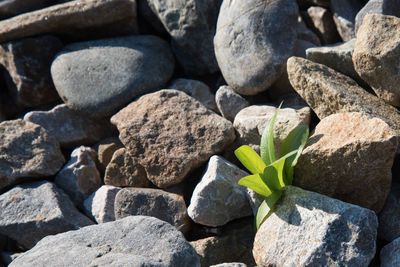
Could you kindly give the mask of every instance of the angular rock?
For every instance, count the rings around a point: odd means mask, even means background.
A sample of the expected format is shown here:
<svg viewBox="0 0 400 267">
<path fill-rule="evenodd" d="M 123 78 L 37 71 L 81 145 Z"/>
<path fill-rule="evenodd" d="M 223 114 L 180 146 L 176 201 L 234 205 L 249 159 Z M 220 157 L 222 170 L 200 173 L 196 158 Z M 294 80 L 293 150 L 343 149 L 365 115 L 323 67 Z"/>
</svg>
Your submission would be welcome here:
<svg viewBox="0 0 400 267">
<path fill-rule="evenodd" d="M 5 235 L 14 240 L 24 247 L 30 249 L 37 242 L 46 236 L 77 229 L 94 223 L 91 220 L 79 212 L 65 193 L 50 182 L 44 181 L 37 182 L 19 185 L 0 195 L 0 234 Z"/>
<path fill-rule="evenodd" d="M 266 90 L 277 80 L 282 73 L 284 69 L 286 61 L 292 54 L 292 50 L 294 46 L 296 38 L 296 27 L 292 26 L 296 24 L 298 16 L 298 7 L 296 1 L 292 0 L 263 0 L 241 1 L 224 0 L 221 6 L 214 43 L 216 57 L 222 73 L 226 81 L 236 92 L 246 95 L 254 95 Z"/>
<path fill-rule="evenodd" d="M 398 238 L 393 241 L 381 249 L 380 253 L 381 267 L 388 267 L 399 266 L 400 264 L 400 256 L 399 252 L 400 248 L 400 238 Z"/>
<path fill-rule="evenodd" d="M 33 123 L 19 119 L 7 121 L 0 123 L 0 191 L 6 187 L 23 181 L 27 178 L 51 176 L 57 173 L 65 161 L 57 141 L 53 136 L 49 135 L 47 131 L 38 125 Z"/>
<path fill-rule="evenodd" d="M 51 63 L 58 52 L 62 49 L 63 45 L 59 39 L 53 36 L 41 36 L 43 37 L 28 38 L 1 44 L 0 47 L 0 63 L 7 71 L 10 75 L 7 75 L 8 89 L 16 104 L 22 107 L 32 107 L 50 103 L 57 101 L 59 97 L 54 87 L 49 71 Z"/>
<path fill-rule="evenodd" d="M 28 113 L 24 116 L 24 120 L 40 125 L 56 138 L 62 147 L 70 148 L 74 148 L 80 145 L 90 145 L 100 140 L 110 134 L 111 134 L 113 128 L 108 120 L 93 120 L 77 112 L 72 110 L 65 104 L 61 104 L 48 111 L 33 111 Z"/>
<path fill-rule="evenodd" d="M 72 151 L 71 158 L 56 176 L 54 181 L 56 185 L 63 189 L 68 194 L 75 205 L 81 207 L 85 199 L 101 186 L 102 182 L 99 172 L 96 166 L 97 154 L 92 148 L 81 146 Z"/>
<path fill-rule="evenodd" d="M 248 101 L 238 94 L 229 86 L 222 86 L 217 90 L 215 98 L 218 108 L 223 117 L 233 122 L 234 119 L 237 113 L 241 110 L 245 108 L 249 105 Z"/>
<path fill-rule="evenodd" d="M 336 25 L 337 30 L 343 41 L 348 41 L 355 38 L 355 18 L 360 9 L 363 7 L 363 3 L 359 0 L 330 0 L 330 6 L 333 13 L 333 18 Z"/>
<path fill-rule="evenodd" d="M 237 184 L 241 178 L 250 175 L 241 169 L 219 156 L 212 156 L 209 161 L 206 171 L 194 190 L 188 209 L 188 215 L 196 223 L 208 226 L 215 227 L 224 225 L 232 220 L 247 216 L 252 215 L 252 211 L 247 200 L 246 188 Z"/>
<path fill-rule="evenodd" d="M 148 179 L 154 184 L 161 188 L 168 187 L 183 181 L 188 173 L 202 164 L 211 156 L 220 152 L 232 143 L 235 138 L 234 130 L 230 122 L 207 109 L 199 102 L 181 91 L 173 90 L 161 90 L 155 93 L 144 95 L 120 111 L 111 118 L 111 122 L 116 125 L 120 133 L 119 137 L 133 158 L 137 159 L 139 163 L 145 168 Z"/>
<path fill-rule="evenodd" d="M 374 256 L 376 249 L 376 231 L 378 224 L 377 217 L 373 211 L 324 196 L 313 192 L 306 191 L 289 185 L 284 192 L 282 197 L 275 210 L 260 227 L 255 237 L 253 255 L 258 266 L 367 266 Z"/>
<path fill-rule="evenodd" d="M 97 40 L 70 44 L 64 48 L 64 52 L 58 55 L 51 66 L 51 71 L 54 83 L 59 94 L 64 101 L 70 108 L 94 117 L 99 117 L 111 115 L 141 94 L 152 92 L 164 86 L 171 76 L 174 68 L 174 59 L 168 44 L 160 38 L 149 35 L 139 35 Z"/>
<path fill-rule="evenodd" d="M 361 113 L 337 113 L 322 119 L 315 129 L 301 155 L 295 168 L 295 177 L 293 183 L 305 189 L 323 194 L 379 212 L 382 208 L 389 193 L 392 177 L 391 171 L 398 144 L 396 136 L 387 124 L 380 119 L 367 116 Z"/>
<path fill-rule="evenodd" d="M 321 39 L 323 44 L 331 44 L 336 43 L 341 41 L 341 39 L 337 32 L 335 23 L 334 23 L 332 14 L 330 13 L 328 9 L 321 7 L 313 6 L 307 9 L 307 14 L 311 21 L 314 28 Z"/>
<path fill-rule="evenodd" d="M 357 34 L 357 40 L 354 47 L 353 60 L 355 69 L 362 79 L 368 83 L 379 97 L 389 104 L 396 106 L 400 106 L 400 71 L 398 64 L 400 57 L 400 18 L 391 16 L 371 14 L 366 16 Z"/>
<path fill-rule="evenodd" d="M 382 210 L 379 214 L 379 219 L 378 238 L 391 242 L 396 239 L 400 237 L 400 185 L 393 183 L 389 194 L 386 200 L 386 202 Z"/>
<path fill-rule="evenodd" d="M 0 43 L 27 37 L 50 33 L 55 34 L 72 35 L 80 33 L 83 35 L 91 34 L 95 29 L 101 29 L 103 32 L 107 30 L 116 34 L 128 33 L 133 34 L 138 32 L 136 17 L 136 1 L 128 0 L 81 0 L 78 2 L 72 1 L 31 12 L 20 15 L 0 22 Z"/>
<path fill-rule="evenodd" d="M 85 213 L 95 221 L 100 224 L 101 223 L 110 222 L 115 220 L 115 216 L 114 205 L 116 194 L 122 189 L 120 188 L 108 185 L 103 185 L 91 195 L 84 201 L 83 206 Z"/>
<path fill-rule="evenodd" d="M 335 71 L 321 64 L 318 64 L 302 58 L 293 57 L 288 60 L 287 66 L 288 68 L 289 79 L 293 87 L 302 97 L 313 110 L 320 119 L 322 119 L 332 114 L 342 112 L 360 112 L 373 117 L 379 118 L 386 122 L 396 133 L 400 138 L 400 115 L 398 110 L 377 97 L 367 92 L 362 88 L 358 86 L 356 82 L 350 78 Z"/>
<path fill-rule="evenodd" d="M 107 166 L 105 173 L 104 179 L 104 183 L 108 185 L 124 187 L 151 187 L 151 182 L 147 178 L 146 172 L 143 166 L 138 163 L 135 159 L 131 157 L 125 148 L 121 148 L 114 152 L 111 160 Z"/>
<path fill-rule="evenodd" d="M 117 137 L 111 137 L 103 140 L 98 143 L 94 146 L 95 151 L 96 150 L 98 157 L 99 166 L 98 166 L 102 174 L 104 174 L 106 167 L 109 163 L 110 162 L 115 151 L 123 147 L 122 143 L 120 141 Z"/>
<path fill-rule="evenodd" d="M 85 227 L 79 230 L 47 237 L 41 241 L 32 249 L 26 252 L 13 261 L 10 266 L 44 266 L 50 263 L 55 266 L 172 266 L 191 266 L 200 267 L 199 259 L 195 251 L 185 239 L 182 234 L 169 224 L 152 217 L 140 216 L 131 216 L 124 219 L 113 222 Z"/>
<path fill-rule="evenodd" d="M 190 222 L 186 210 L 186 205 L 183 197 L 177 194 L 169 193 L 159 189 L 137 188 L 123 188 L 116 195 L 114 208 L 115 212 L 115 219 L 118 220 L 133 215 L 137 215 L 152 216 L 169 223 L 175 227 L 181 232 L 186 233 L 190 227 Z"/>
</svg>

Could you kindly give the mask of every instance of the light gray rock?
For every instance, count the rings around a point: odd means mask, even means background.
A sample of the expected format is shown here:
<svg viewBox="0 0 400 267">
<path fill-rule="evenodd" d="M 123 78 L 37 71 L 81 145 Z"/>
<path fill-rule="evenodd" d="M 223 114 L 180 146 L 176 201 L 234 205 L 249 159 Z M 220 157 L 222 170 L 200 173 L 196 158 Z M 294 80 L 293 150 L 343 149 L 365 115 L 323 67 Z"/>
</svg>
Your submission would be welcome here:
<svg viewBox="0 0 400 267">
<path fill-rule="evenodd" d="M 84 201 L 83 206 L 85 213 L 95 221 L 98 223 L 102 223 L 114 221 L 115 219 L 114 205 L 116 194 L 122 189 L 120 188 L 108 185 L 104 185 L 94 192 Z"/>
<path fill-rule="evenodd" d="M 396 239 L 400 237 L 400 184 L 393 183 L 389 194 L 387 198 L 384 206 L 382 210 L 379 214 L 379 219 L 378 238 L 391 242 Z"/>
<path fill-rule="evenodd" d="M 330 6 L 333 13 L 333 18 L 336 25 L 337 30 L 343 41 L 348 41 L 355 38 L 355 18 L 360 9 L 363 7 L 363 3 L 359 0 L 330 0 Z"/>
<path fill-rule="evenodd" d="M 380 267 L 388 267 L 399 266 L 400 264 L 400 238 L 398 238 L 393 241 L 381 249 L 380 256 L 381 263 Z"/>
<path fill-rule="evenodd" d="M 46 236 L 77 229 L 94 223 L 91 220 L 79 212 L 65 193 L 50 182 L 44 181 L 19 185 L 0 195 L 0 234 L 5 235 L 14 240 L 24 247 L 30 249 L 37 242 Z"/>
<path fill-rule="evenodd" d="M 253 255 L 258 266 L 367 266 L 375 255 L 376 247 L 376 235 L 378 224 L 377 217 L 373 211 L 363 208 L 295 187 L 289 185 L 284 192 L 282 197 L 275 210 L 260 227 L 255 237 Z"/>
<path fill-rule="evenodd" d="M 61 54 L 57 56 L 51 67 L 51 72 L 54 83 L 59 94 L 64 101 L 71 109 L 79 111 L 93 117 L 103 117 L 114 114 L 118 110 L 140 95 L 154 91 L 164 86 L 171 76 L 174 68 L 174 59 L 168 44 L 158 37 L 149 35 L 138 35 L 74 43 L 66 46 Z"/>
<path fill-rule="evenodd" d="M 188 209 L 188 215 L 195 223 L 213 227 L 221 226 L 235 219 L 251 215 L 252 212 L 247 199 L 245 187 L 238 185 L 238 181 L 242 178 L 250 174 L 240 169 L 236 166 L 219 156 L 212 156 L 209 161 L 206 171 L 194 190 Z"/>
<path fill-rule="evenodd" d="M 115 199 L 115 204 L 114 208 L 116 221 L 117 220 L 133 215 L 137 215 L 152 216 L 169 223 L 175 227 L 181 232 L 186 233 L 190 227 L 190 222 L 186 210 L 186 205 L 183 197 L 177 194 L 169 193 L 159 189 L 139 188 L 124 188 L 118 192 Z"/>
<path fill-rule="evenodd" d="M 143 96 L 120 111 L 111 118 L 111 122 L 116 125 L 120 133 L 119 137 L 132 157 L 136 159 L 145 169 L 149 180 L 160 188 L 165 188 L 182 182 L 190 171 L 207 161 L 209 157 L 222 151 L 234 141 L 235 135 L 231 122 L 206 109 L 201 103 L 181 91 L 173 90 L 162 90 Z"/>
<path fill-rule="evenodd" d="M 70 148 L 74 148 L 80 145 L 90 145 L 111 134 L 113 128 L 109 121 L 104 119 L 95 120 L 91 119 L 84 115 L 72 110 L 65 104 L 61 104 L 48 111 L 31 111 L 24 116 L 24 120 L 40 125 L 56 138 L 62 147 Z"/>
<path fill-rule="evenodd" d="M 28 178 L 51 176 L 57 173 L 65 162 L 58 143 L 56 139 L 52 136 L 43 128 L 36 124 L 19 119 L 7 121 L 0 123 L 0 190 L 8 186 L 16 184 Z"/>
<path fill-rule="evenodd" d="M 323 44 L 331 44 L 336 43 L 342 41 L 336 29 L 336 26 L 333 20 L 333 15 L 328 9 L 321 7 L 316 6 L 312 6 L 307 9 L 307 14 L 311 21 L 312 25 L 318 34 L 321 39 Z"/>
<path fill-rule="evenodd" d="M 10 267 L 31 265 L 32 266 L 141 266 L 174 266 L 181 267 L 188 266 L 200 267 L 199 259 L 195 251 L 185 239 L 182 234 L 169 224 L 153 217 L 139 216 L 131 216 L 118 221 L 85 227 L 77 231 L 73 231 L 53 236 L 46 237 L 33 248 L 20 256 L 11 263 Z"/>
<path fill-rule="evenodd" d="M 258 0 L 244 1 L 224 0 L 221 6 L 214 43 L 216 57 L 223 76 L 228 84 L 238 93 L 246 95 L 254 95 L 266 90 L 278 79 L 284 70 L 286 61 L 291 55 L 297 36 L 295 27 L 298 17 L 298 7 L 295 0 Z"/>
<path fill-rule="evenodd" d="M 249 102 L 241 96 L 234 91 L 230 86 L 222 86 L 216 91 L 215 101 L 219 110 L 223 117 L 233 122 L 235 117 L 239 111 L 248 106 L 249 106 Z"/>
<path fill-rule="evenodd" d="M 56 176 L 54 181 L 56 185 L 63 189 L 68 194 L 75 205 L 81 207 L 85 199 L 101 186 L 102 183 L 99 171 L 98 171 L 96 166 L 97 154 L 92 148 L 81 146 L 72 151 L 70 160 L 67 163 Z"/>
</svg>

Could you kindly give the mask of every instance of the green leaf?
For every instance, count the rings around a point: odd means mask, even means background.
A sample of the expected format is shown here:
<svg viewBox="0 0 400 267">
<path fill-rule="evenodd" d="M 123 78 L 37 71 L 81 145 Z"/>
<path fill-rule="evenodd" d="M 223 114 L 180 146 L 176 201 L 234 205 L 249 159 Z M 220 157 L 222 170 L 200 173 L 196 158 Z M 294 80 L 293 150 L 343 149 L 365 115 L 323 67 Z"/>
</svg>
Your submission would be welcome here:
<svg viewBox="0 0 400 267">
<path fill-rule="evenodd" d="M 241 178 L 238 182 L 239 185 L 245 186 L 251 189 L 257 193 L 266 197 L 270 196 L 272 194 L 272 190 L 266 185 L 262 179 L 260 174 L 254 174 Z"/>
<path fill-rule="evenodd" d="M 261 173 L 263 172 L 266 166 L 266 165 L 258 154 L 250 147 L 246 145 L 243 145 L 234 151 L 234 152 L 236 156 L 240 161 L 252 174 L 256 174 Z"/>
<path fill-rule="evenodd" d="M 278 190 L 287 185 L 285 182 L 285 175 L 284 170 L 285 160 L 298 152 L 296 150 L 289 153 L 275 161 L 265 168 L 262 177 L 267 186 L 273 191 Z"/>
<path fill-rule="evenodd" d="M 282 194 L 282 191 L 274 191 L 273 193 L 262 202 L 258 209 L 256 217 L 256 224 L 257 230 L 258 230 L 260 226 L 271 214 L 275 205 L 280 198 Z"/>
<path fill-rule="evenodd" d="M 261 158 L 262 158 L 266 165 L 269 165 L 276 160 L 275 150 L 273 140 L 273 131 L 276 118 L 282 104 L 282 102 L 271 119 L 268 123 L 264 130 L 261 138 L 260 147 Z"/>
</svg>

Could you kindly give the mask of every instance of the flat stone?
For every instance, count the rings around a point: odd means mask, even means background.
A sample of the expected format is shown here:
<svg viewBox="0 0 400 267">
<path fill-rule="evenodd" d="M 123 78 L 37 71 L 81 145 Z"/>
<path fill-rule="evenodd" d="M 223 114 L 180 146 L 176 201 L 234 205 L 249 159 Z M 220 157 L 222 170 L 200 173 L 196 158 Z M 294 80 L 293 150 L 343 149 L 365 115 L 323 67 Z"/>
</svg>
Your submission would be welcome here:
<svg viewBox="0 0 400 267">
<path fill-rule="evenodd" d="M 57 173 L 64 164 L 65 160 L 61 152 L 57 140 L 52 136 L 43 128 L 36 124 L 19 119 L 17 120 L 11 120 L 0 123 L 0 191 L 8 186 L 16 184 L 28 178 L 52 176 Z"/>
<path fill-rule="evenodd" d="M 107 166 L 105 173 L 104 179 L 104 183 L 108 185 L 124 187 L 151 187 L 151 182 L 147 178 L 146 172 L 143 166 L 138 163 L 135 159 L 131 157 L 125 148 L 120 148 L 114 152 L 111 160 Z"/>
<path fill-rule="evenodd" d="M 307 9 L 307 14 L 311 21 L 312 25 L 321 39 L 324 44 L 331 44 L 336 43 L 342 41 L 336 29 L 336 26 L 333 20 L 333 15 L 328 9 L 321 7 L 316 6 L 312 6 Z"/>
<path fill-rule="evenodd" d="M 400 256 L 399 252 L 400 248 L 400 238 L 398 238 L 393 241 L 381 249 L 380 253 L 381 267 L 388 267 L 399 266 L 400 264 Z"/>
<path fill-rule="evenodd" d="M 297 35 L 296 34 L 296 27 L 292 27 L 297 23 L 298 15 L 298 7 L 296 1 L 292 0 L 275 0 L 235 1 L 227 0 L 222 3 L 218 19 L 216 34 L 214 38 L 214 44 L 217 61 L 224 78 L 229 85 L 237 92 L 244 95 L 254 95 L 266 90 L 279 78 L 285 67 L 286 60 L 291 56 Z"/>
<path fill-rule="evenodd" d="M 115 200 L 115 218 L 118 220 L 133 215 L 137 215 L 152 216 L 169 223 L 175 227 L 181 232 L 186 233 L 190 227 L 190 222 L 186 210 L 186 205 L 183 197 L 177 194 L 169 193 L 159 189 L 139 188 L 122 188 L 117 194 Z"/>
<path fill-rule="evenodd" d="M 114 205 L 116 194 L 122 189 L 120 188 L 108 185 L 103 185 L 98 189 L 94 192 L 84 201 L 83 206 L 85 213 L 95 221 L 100 224 L 101 223 L 110 222 L 115 220 L 115 216 Z"/>
<path fill-rule="evenodd" d="M 258 266 L 367 266 L 375 255 L 376 247 L 376 233 L 378 225 L 377 217 L 373 211 L 354 205 L 330 198 L 313 192 L 306 191 L 289 185 L 284 192 L 282 197 L 275 210 L 260 227 L 255 237 L 253 255 Z"/>
<path fill-rule="evenodd" d="M 199 102 L 181 91 L 173 90 L 162 90 L 143 96 L 120 111 L 111 118 L 111 122 L 116 125 L 120 133 L 119 138 L 130 154 L 134 158 L 145 168 L 148 179 L 154 184 L 161 188 L 168 187 L 183 181 L 189 172 L 207 161 L 209 157 L 222 151 L 232 143 L 235 138 L 234 130 L 230 122 L 207 109 Z"/>
<path fill-rule="evenodd" d="M 48 111 L 31 111 L 24 116 L 24 120 L 40 125 L 56 138 L 62 147 L 69 148 L 74 148 L 80 145 L 90 145 L 104 138 L 112 133 L 113 128 L 109 121 L 104 119 L 93 120 L 84 115 L 72 110 L 65 104 L 61 104 Z"/>
<path fill-rule="evenodd" d="M 382 210 L 379 214 L 379 219 L 378 238 L 391 242 L 396 239 L 400 237 L 400 184 L 393 183 L 389 194 L 387 198 L 384 206 Z"/>
<path fill-rule="evenodd" d="M 222 86 L 217 90 L 215 98 L 217 106 L 222 116 L 229 120 L 233 122 L 235 117 L 239 111 L 248 106 L 249 106 L 249 102 L 237 93 L 229 86 Z"/>
<path fill-rule="evenodd" d="M 154 91 L 165 85 L 172 75 L 174 67 L 174 59 L 168 44 L 158 37 L 149 35 L 138 35 L 123 37 L 97 40 L 70 44 L 64 48 L 64 52 L 58 55 L 51 66 L 52 77 L 57 90 L 63 100 L 71 109 L 79 111 L 93 117 L 103 117 L 114 114 L 118 110 L 140 95 Z"/>
<path fill-rule="evenodd" d="M 54 181 L 56 185 L 63 189 L 68 194 L 75 205 L 81 207 L 84 200 L 88 197 L 101 186 L 102 182 L 99 171 L 97 169 L 96 164 L 97 156 L 96 151 L 86 146 L 81 146 L 72 151 L 70 160 L 67 163 L 56 176 Z"/>
<path fill-rule="evenodd" d="M 354 47 L 353 60 L 355 69 L 362 79 L 370 85 L 378 97 L 390 104 L 396 106 L 400 106 L 400 71 L 398 68 L 398 63 L 400 59 L 400 18 L 383 15 L 370 14 L 364 17 L 364 21 L 357 33 L 357 40 Z"/>
<path fill-rule="evenodd" d="M 44 181 L 37 182 L 19 185 L 0 195 L 0 234 L 5 235 L 14 240 L 24 247 L 30 249 L 37 242 L 46 236 L 77 229 L 94 223 L 91 220 L 79 212 L 65 193 L 50 182 Z"/>
<path fill-rule="evenodd" d="M 139 216 L 131 216 L 118 221 L 85 227 L 79 230 L 47 237 L 41 241 L 32 249 L 26 252 L 13 261 L 10 266 L 44 266 L 50 263 L 55 266 L 175 266 L 180 267 L 187 266 L 200 267 L 199 258 L 195 251 L 185 239 L 182 234 L 169 224 L 153 217 Z"/>
<path fill-rule="evenodd" d="M 355 38 L 355 18 L 360 9 L 364 6 L 361 0 L 330 0 L 330 7 L 333 14 L 333 18 L 336 25 L 337 30 L 343 41 L 348 41 Z"/>
</svg>

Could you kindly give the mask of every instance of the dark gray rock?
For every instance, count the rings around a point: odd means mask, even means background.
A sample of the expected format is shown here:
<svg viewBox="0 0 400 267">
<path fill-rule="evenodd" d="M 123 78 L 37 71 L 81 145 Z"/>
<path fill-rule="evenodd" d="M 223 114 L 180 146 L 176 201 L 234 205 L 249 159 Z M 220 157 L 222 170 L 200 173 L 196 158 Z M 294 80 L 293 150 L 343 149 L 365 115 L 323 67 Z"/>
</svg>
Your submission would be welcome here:
<svg viewBox="0 0 400 267">
<path fill-rule="evenodd" d="M 52 77 L 57 90 L 63 100 L 70 108 L 84 113 L 93 117 L 98 117 L 111 115 L 131 101 L 140 95 L 154 91 L 165 85 L 172 75 L 174 67 L 174 59 L 168 44 L 158 37 L 147 35 L 133 36 L 105 39 L 71 44 L 65 47 L 64 52 L 58 55 L 51 66 Z"/>
<path fill-rule="evenodd" d="M 222 86 L 216 91 L 215 101 L 217 104 L 219 110 L 223 117 L 233 122 L 234 119 L 237 113 L 244 108 L 248 107 L 249 106 L 249 102 L 241 96 L 234 91 L 230 86 Z"/>
<path fill-rule="evenodd" d="M 363 7 L 363 3 L 359 0 L 330 0 L 330 6 L 333 13 L 333 18 L 336 25 L 337 30 L 343 41 L 348 41 L 355 38 L 355 18 L 360 9 Z"/>
<path fill-rule="evenodd" d="M 158 267 L 171 266 L 182 267 L 186 266 L 200 267 L 199 258 L 195 251 L 185 239 L 182 234 L 169 224 L 153 217 L 139 216 L 131 216 L 118 221 L 85 227 L 77 231 L 73 231 L 53 236 L 47 237 L 40 242 L 32 249 L 26 252 L 13 261 L 10 266 L 42 266 L 46 265 L 59 266 L 152 266 Z"/>
<path fill-rule="evenodd" d="M 65 193 L 59 189 L 52 183 L 45 181 L 38 182 L 19 185 L 0 195 L 0 234 L 5 235 L 14 240 L 24 247 L 30 249 L 37 242 L 46 236 L 77 229 L 94 223 L 91 220 L 79 212 Z"/>
<path fill-rule="evenodd" d="M 399 266 L 400 264 L 400 252 L 399 254 L 400 248 L 400 238 L 398 238 L 393 241 L 381 249 L 380 256 L 381 263 L 380 267 L 388 267 Z"/>
<path fill-rule="evenodd" d="M 382 210 L 379 214 L 379 220 L 378 237 L 389 242 L 400 237 L 400 185 L 393 182 L 391 190 L 387 198 L 384 206 Z"/>
</svg>

